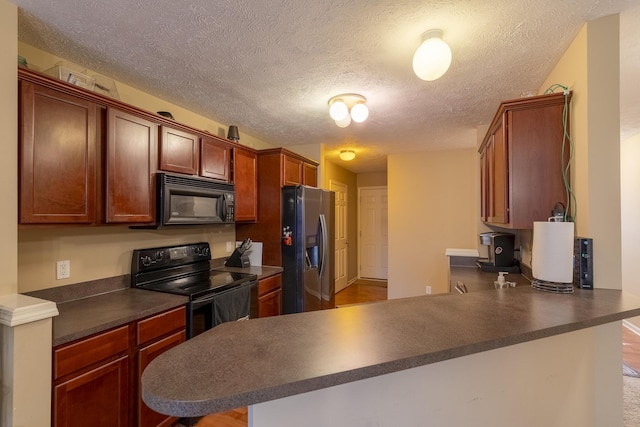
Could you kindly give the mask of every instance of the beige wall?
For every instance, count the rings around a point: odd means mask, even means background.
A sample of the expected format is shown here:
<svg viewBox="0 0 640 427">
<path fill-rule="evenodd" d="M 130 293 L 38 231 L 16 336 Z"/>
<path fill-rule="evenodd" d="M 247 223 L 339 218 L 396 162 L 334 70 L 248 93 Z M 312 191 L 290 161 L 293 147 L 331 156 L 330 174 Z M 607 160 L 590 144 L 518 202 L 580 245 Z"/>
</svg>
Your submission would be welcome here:
<svg viewBox="0 0 640 427">
<path fill-rule="evenodd" d="M 17 57 L 18 53 L 17 42 L 17 7 L 4 0 L 0 0 L 0 38 L 2 45 L 0 52 L 0 114 L 0 127 L 2 131 L 0 165 L 2 200 L 2 208 L 0 212 L 0 227 L 2 238 L 0 248 L 0 266 L 3 274 L 0 280 L 0 295 L 16 293 L 18 281 L 17 256 L 17 160 Z"/>
<path fill-rule="evenodd" d="M 622 142 L 621 147 L 621 201 L 622 245 L 622 289 L 640 296 L 640 283 L 637 272 L 638 256 L 640 252 L 640 224 L 637 219 L 640 211 L 640 191 L 638 191 L 640 180 L 640 169 L 637 164 L 640 157 L 640 134 Z M 640 329 L 640 318 L 634 318 L 629 321 Z"/>
<path fill-rule="evenodd" d="M 479 206 L 477 196 L 478 186 L 478 156 L 475 148 L 417 153 L 395 154 L 388 156 L 389 227 L 389 269 L 388 292 L 389 298 L 425 295 L 425 286 L 430 284 L 433 293 L 448 292 L 447 274 L 448 264 L 444 251 L 448 248 L 475 248 L 477 244 L 477 222 Z"/>
<path fill-rule="evenodd" d="M 377 186 L 382 187 L 387 186 L 387 172 L 381 172 L 379 173 L 362 173 L 357 175 L 357 183 L 358 187 L 373 187 Z"/>
<path fill-rule="evenodd" d="M 50 362 L 51 340 L 51 318 L 12 327 L 0 325 L 0 425 L 20 427 L 35 426 L 48 426 L 50 422 L 51 382 L 51 366 Z M 17 192 L 17 58 L 18 52 L 17 29 L 17 7 L 4 0 L 0 0 L 0 38 L 2 45 L 0 52 L 0 124 L 3 136 L 1 142 L 0 171 L 2 187 L 2 209 L 0 213 L 0 231 L 2 236 L 0 252 L 0 264 L 3 273 L 0 282 L 0 295 L 8 295 L 18 293 L 17 208 L 18 197 Z"/>
<path fill-rule="evenodd" d="M 20 229 L 18 242 L 19 265 L 18 287 L 20 293 L 122 275 L 131 273 L 131 251 L 134 249 L 204 241 L 210 242 L 213 259 L 231 255 L 226 252 L 226 242 L 235 242 L 235 227 L 230 225 L 215 225 L 217 226 L 182 229 L 142 230 L 134 230 L 124 226 L 80 227 L 36 229 Z M 70 279 L 59 280 L 55 279 L 56 263 L 60 260 L 70 260 Z"/>
<path fill-rule="evenodd" d="M 358 206 L 357 199 L 358 194 L 357 175 L 349 171 L 330 161 L 324 161 L 323 188 L 329 189 L 331 179 L 347 185 L 347 232 L 349 244 L 347 267 L 347 278 L 348 282 L 352 281 L 357 278 L 358 274 L 357 265 L 357 249 L 358 245 L 357 234 L 357 210 Z"/>
<path fill-rule="evenodd" d="M 593 377 L 596 372 L 621 381 L 620 364 L 607 364 L 599 355 L 599 346 L 620 348 L 621 334 L 620 322 L 612 323 L 431 364 L 254 405 L 251 409 L 255 427 L 305 426 L 310 427 L 392 426 L 557 427 L 622 427 L 622 386 L 615 390 L 607 382 Z M 316 412 L 318 407 L 324 408 L 324 414 L 309 418 L 309 413 Z M 617 407 L 607 404 L 616 400 L 621 404 Z M 585 351 L 595 347 L 595 351 Z"/>
<path fill-rule="evenodd" d="M 621 289 L 622 288 L 620 197 L 620 130 L 619 107 L 619 16 L 615 15 L 588 22 L 581 30 L 542 86 L 540 92 L 557 83 L 570 87 L 573 91 L 571 110 L 571 132 L 574 144 L 574 157 L 571 169 L 571 182 L 577 200 L 576 235 L 594 238 L 594 287 Z M 525 246 L 524 262 L 530 265 L 531 241 L 531 232 L 520 232 L 520 240 Z"/>
</svg>

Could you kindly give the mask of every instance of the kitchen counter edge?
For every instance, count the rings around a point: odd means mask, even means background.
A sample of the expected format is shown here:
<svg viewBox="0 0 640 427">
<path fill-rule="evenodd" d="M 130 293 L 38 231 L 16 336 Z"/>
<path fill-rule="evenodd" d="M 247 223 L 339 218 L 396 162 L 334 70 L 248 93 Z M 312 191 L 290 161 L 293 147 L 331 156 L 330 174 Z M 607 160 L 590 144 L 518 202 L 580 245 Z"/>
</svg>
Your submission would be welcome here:
<svg viewBox="0 0 640 427">
<path fill-rule="evenodd" d="M 465 295 L 443 294 L 391 300 L 378 303 L 259 319 L 246 322 L 232 322 L 213 329 L 161 355 L 148 366 L 142 377 L 142 395 L 147 405 L 158 412 L 178 416 L 199 416 L 281 398 L 499 348 L 596 326 L 640 315 L 640 298 L 618 290 L 598 289 L 591 291 L 579 290 L 569 295 L 546 293 L 523 287 L 509 289 L 473 292 Z M 464 312 L 464 321 L 460 321 L 460 314 Z"/>
</svg>

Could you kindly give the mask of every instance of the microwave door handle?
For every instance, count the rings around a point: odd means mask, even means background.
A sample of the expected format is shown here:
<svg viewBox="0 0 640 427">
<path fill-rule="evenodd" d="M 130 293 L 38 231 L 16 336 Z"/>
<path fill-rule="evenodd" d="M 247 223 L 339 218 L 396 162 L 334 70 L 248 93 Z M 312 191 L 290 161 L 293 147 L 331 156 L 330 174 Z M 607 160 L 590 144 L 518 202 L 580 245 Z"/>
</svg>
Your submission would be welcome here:
<svg viewBox="0 0 640 427">
<path fill-rule="evenodd" d="M 220 217 L 222 221 L 225 221 L 227 217 L 227 205 L 226 194 L 223 194 L 221 198 L 222 200 L 220 208 Z"/>
</svg>

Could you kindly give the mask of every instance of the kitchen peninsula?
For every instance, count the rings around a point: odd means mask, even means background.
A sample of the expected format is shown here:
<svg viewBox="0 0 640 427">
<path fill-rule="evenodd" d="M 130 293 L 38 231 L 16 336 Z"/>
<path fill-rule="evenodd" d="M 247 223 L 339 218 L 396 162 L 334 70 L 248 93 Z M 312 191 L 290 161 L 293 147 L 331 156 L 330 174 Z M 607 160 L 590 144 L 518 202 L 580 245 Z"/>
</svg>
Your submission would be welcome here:
<svg viewBox="0 0 640 427">
<path fill-rule="evenodd" d="M 591 346 L 597 336 L 599 343 L 620 347 L 620 320 L 640 315 L 640 298 L 617 290 L 598 289 L 566 295 L 546 293 L 523 286 L 509 289 L 407 298 L 342 308 L 224 324 L 170 350 L 153 361 L 142 375 L 143 400 L 154 410 L 177 416 L 199 416 L 242 406 L 250 405 L 250 424 L 254 427 L 298 425 L 315 426 L 424 425 L 479 425 L 574 426 L 603 425 L 597 399 L 600 386 L 621 384 L 620 370 Z"/>
</svg>

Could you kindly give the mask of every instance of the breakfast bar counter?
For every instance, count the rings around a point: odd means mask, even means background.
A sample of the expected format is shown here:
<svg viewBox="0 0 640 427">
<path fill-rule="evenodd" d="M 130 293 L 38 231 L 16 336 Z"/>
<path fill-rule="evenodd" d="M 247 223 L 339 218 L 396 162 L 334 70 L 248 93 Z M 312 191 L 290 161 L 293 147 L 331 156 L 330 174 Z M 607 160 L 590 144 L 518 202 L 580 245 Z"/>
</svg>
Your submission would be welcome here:
<svg viewBox="0 0 640 427">
<path fill-rule="evenodd" d="M 578 290 L 572 294 L 553 294 L 534 290 L 527 286 L 507 289 L 415 297 L 327 310 L 223 324 L 164 353 L 151 363 L 142 376 L 143 400 L 156 411 L 177 416 L 199 416 L 288 397 L 448 361 L 603 325 L 640 315 L 640 298 L 618 290 L 598 289 L 592 291 Z"/>
</svg>

